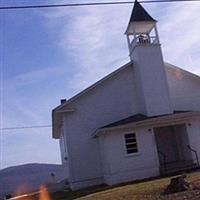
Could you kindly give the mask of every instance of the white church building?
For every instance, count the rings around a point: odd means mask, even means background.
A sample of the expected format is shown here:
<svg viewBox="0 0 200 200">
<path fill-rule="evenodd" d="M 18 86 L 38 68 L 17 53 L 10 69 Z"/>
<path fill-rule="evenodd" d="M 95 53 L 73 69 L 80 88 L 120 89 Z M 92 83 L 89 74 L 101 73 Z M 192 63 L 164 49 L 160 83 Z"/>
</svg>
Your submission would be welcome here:
<svg viewBox="0 0 200 200">
<path fill-rule="evenodd" d="M 61 104 L 53 110 L 52 114 L 53 122 L 53 138 L 59 139 L 61 152 L 62 162 L 70 187 L 74 190 L 85 187 L 102 184 L 112 185 L 125 182 L 163 175 L 174 172 L 181 171 L 199 166 L 200 152 L 200 78 L 199 76 L 164 62 L 156 24 L 156 20 L 152 18 L 142 6 L 136 0 L 126 32 L 130 56 L 130 62 L 122 66 L 118 69 L 94 84 L 68 100 L 61 100 Z"/>
</svg>

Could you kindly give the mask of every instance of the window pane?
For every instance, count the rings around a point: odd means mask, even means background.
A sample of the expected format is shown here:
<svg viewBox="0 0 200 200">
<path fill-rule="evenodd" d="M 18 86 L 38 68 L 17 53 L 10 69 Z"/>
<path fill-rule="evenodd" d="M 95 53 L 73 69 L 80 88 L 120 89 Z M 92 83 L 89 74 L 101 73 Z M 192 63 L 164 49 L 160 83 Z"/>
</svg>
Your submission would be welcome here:
<svg viewBox="0 0 200 200">
<path fill-rule="evenodd" d="M 136 142 L 136 138 L 132 138 L 130 139 L 126 139 L 126 143 L 132 143 Z"/>
<path fill-rule="evenodd" d="M 137 145 L 136 137 L 135 133 L 131 133 L 129 134 L 125 134 L 124 137 L 125 137 L 126 151 L 127 154 L 137 153 L 138 152 Z"/>
<path fill-rule="evenodd" d="M 127 149 L 132 148 L 137 148 L 137 144 L 136 143 L 134 144 L 128 144 L 126 145 Z"/>
<path fill-rule="evenodd" d="M 127 139 L 131 138 L 135 138 L 135 133 L 130 133 L 132 134 L 125 134 L 125 138 Z"/>
<path fill-rule="evenodd" d="M 139 151 L 136 149 L 127 149 L 127 154 L 136 153 Z"/>
</svg>

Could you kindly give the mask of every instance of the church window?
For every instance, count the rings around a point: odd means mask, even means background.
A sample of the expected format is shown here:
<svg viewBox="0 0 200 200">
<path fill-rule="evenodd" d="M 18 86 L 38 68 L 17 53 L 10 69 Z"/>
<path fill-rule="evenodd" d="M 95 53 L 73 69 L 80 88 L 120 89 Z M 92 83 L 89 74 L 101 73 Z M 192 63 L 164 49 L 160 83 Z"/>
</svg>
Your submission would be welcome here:
<svg viewBox="0 0 200 200">
<path fill-rule="evenodd" d="M 133 154 L 138 152 L 137 142 L 136 135 L 135 133 L 129 133 L 124 135 L 126 148 L 126 153 L 129 154 Z"/>
</svg>

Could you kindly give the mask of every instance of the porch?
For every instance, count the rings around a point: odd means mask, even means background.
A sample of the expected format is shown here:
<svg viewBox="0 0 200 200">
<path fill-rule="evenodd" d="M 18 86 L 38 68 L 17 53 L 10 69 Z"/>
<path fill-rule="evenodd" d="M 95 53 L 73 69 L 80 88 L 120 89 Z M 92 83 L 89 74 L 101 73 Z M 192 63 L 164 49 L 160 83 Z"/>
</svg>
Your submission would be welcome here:
<svg viewBox="0 0 200 200">
<path fill-rule="evenodd" d="M 195 149 L 191 148 L 189 140 L 187 131 L 186 126 L 185 124 L 179 124 L 177 125 L 167 126 L 155 128 L 154 129 L 156 143 L 158 155 L 160 167 L 160 173 L 161 175 L 165 175 L 174 173 L 179 172 L 183 172 L 192 169 L 197 168 L 199 165 L 199 161 L 197 153 Z"/>
</svg>

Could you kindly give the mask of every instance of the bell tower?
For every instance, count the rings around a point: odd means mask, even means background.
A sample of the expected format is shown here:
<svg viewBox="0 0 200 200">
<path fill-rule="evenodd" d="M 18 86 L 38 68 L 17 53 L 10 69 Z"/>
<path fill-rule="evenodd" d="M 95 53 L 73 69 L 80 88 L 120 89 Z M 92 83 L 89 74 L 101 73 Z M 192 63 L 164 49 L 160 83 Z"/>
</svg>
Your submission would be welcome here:
<svg viewBox="0 0 200 200">
<path fill-rule="evenodd" d="M 139 2 L 135 1 L 134 6 L 127 29 L 125 33 L 127 37 L 129 51 L 130 55 L 130 59 L 133 61 L 133 65 L 136 83 L 137 90 L 139 99 L 139 105 L 141 112 L 148 116 L 152 116 L 172 113 L 172 110 L 170 101 L 168 85 L 166 76 L 165 71 L 163 57 L 157 29 L 156 25 L 157 21 L 150 16 L 145 9 L 141 6 Z"/>
</svg>

